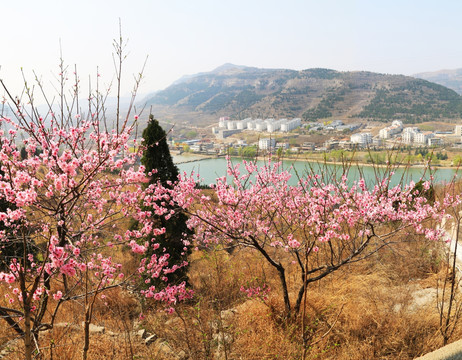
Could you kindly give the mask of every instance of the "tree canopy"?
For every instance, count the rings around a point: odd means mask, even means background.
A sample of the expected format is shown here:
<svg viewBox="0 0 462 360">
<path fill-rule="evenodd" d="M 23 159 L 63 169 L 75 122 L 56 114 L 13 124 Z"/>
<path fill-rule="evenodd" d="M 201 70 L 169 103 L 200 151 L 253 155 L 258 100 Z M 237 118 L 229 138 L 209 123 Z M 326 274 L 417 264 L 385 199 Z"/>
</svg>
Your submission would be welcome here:
<svg viewBox="0 0 462 360">
<path fill-rule="evenodd" d="M 155 183 L 159 180 L 162 185 L 166 185 L 167 181 L 177 181 L 179 173 L 178 169 L 173 162 L 168 146 L 166 133 L 159 124 L 152 114 L 149 117 L 149 121 L 147 126 L 143 132 L 143 144 L 145 148 L 141 162 L 145 167 L 147 174 L 151 173 L 150 183 Z M 151 172 L 155 169 L 154 173 Z"/>
<path fill-rule="evenodd" d="M 162 186 L 169 187 L 178 180 L 179 171 L 174 163 L 169 150 L 166 133 L 151 113 L 147 127 L 143 131 L 143 144 L 144 152 L 141 161 L 145 168 L 145 172 L 150 178 L 150 184 L 155 184 L 159 182 Z M 160 216 L 153 215 L 153 219 L 159 227 L 165 229 L 165 233 L 156 236 L 155 242 L 160 245 L 161 249 L 165 249 L 169 255 L 170 262 L 177 264 L 186 264 L 187 257 L 190 252 L 187 239 L 193 232 L 188 228 L 186 223 L 188 218 L 182 211 L 178 211 L 178 206 L 174 203 L 167 205 L 167 208 L 172 212 L 172 216 L 167 218 Z M 173 273 L 164 275 L 171 282 L 177 283 L 187 280 L 186 267 L 182 267 Z M 161 280 L 145 279 L 149 282 L 154 282 L 158 287 L 161 283 Z"/>
</svg>

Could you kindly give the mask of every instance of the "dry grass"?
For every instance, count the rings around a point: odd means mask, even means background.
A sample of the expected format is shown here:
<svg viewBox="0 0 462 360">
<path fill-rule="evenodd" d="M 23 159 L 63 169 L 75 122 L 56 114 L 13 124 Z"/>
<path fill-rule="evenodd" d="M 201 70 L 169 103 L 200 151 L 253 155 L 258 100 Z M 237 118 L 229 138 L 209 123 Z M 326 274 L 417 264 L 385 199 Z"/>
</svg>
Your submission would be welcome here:
<svg viewBox="0 0 462 360">
<path fill-rule="evenodd" d="M 398 244 L 392 248 L 386 248 L 363 262 L 345 267 L 328 277 L 308 287 L 305 323 L 309 340 L 308 359 L 411 359 L 442 346 L 442 339 L 438 331 L 439 319 L 432 290 L 444 272 L 443 263 L 437 244 L 411 238 L 411 242 Z M 278 290 L 278 280 L 273 270 L 255 254 L 247 250 L 236 251 L 231 254 L 221 251 L 196 251 L 191 256 L 190 281 L 196 292 L 196 297 L 191 301 L 178 307 L 176 316 L 169 316 L 159 310 L 163 308 L 153 302 L 143 303 L 143 312 L 146 317 L 142 324 L 145 329 L 167 340 L 176 352 L 182 350 L 193 360 L 214 359 L 218 348 L 230 359 L 300 359 L 303 352 L 301 317 L 289 320 L 284 317 L 284 307 Z M 90 359 L 161 359 L 157 353 L 132 332 L 142 308 L 138 300 L 124 290 L 115 288 L 105 293 L 106 298 L 97 300 L 92 323 L 105 326 L 106 334 L 91 336 Z M 41 335 L 40 344 L 45 359 L 81 359 L 83 343 L 83 301 L 65 303 L 56 322 L 63 324 Z M 274 289 L 266 303 L 256 300 L 250 300 L 238 289 L 250 279 L 258 283 L 267 283 Z M 300 280 L 297 274 L 289 269 L 287 274 L 292 298 Z M 15 333 L 3 326 L 0 330 L 2 343 L 15 337 Z M 416 294 L 419 290 L 428 295 L 429 303 L 416 304 Z M 7 359 L 21 358 L 22 345 L 20 341 Z M 462 336 L 462 332 L 459 327 L 451 340 L 456 340 Z M 226 309 L 236 310 L 236 315 L 229 317 Z M 226 342 L 219 337 L 219 333 L 227 333 Z"/>
<path fill-rule="evenodd" d="M 422 290 L 435 287 L 442 265 L 436 244 L 420 241 L 402 244 L 392 249 L 386 249 L 363 263 L 346 267 L 329 277 L 309 287 L 306 320 L 311 345 L 308 352 L 309 359 L 411 359 L 441 346 L 442 340 L 438 331 L 439 318 L 436 309 L 435 291 Z M 255 300 L 243 302 L 243 297 L 239 299 L 233 290 L 237 279 L 244 279 L 258 274 L 277 289 L 272 271 L 249 253 L 242 252 L 232 256 L 233 265 L 231 273 L 224 273 L 220 284 L 213 278 L 218 274 L 213 272 L 210 258 L 202 259 L 194 264 L 195 281 L 199 280 L 207 286 L 196 288 L 205 298 L 220 298 L 220 287 L 222 292 L 236 298 L 234 306 L 239 313 L 229 331 L 235 340 L 230 349 L 229 359 L 300 359 L 303 352 L 301 337 L 300 318 L 289 320 L 283 318 L 283 305 L 277 292 L 265 304 Z M 197 319 L 206 315 L 208 320 L 219 318 L 219 313 L 210 299 L 208 303 L 203 302 L 195 310 L 194 316 L 185 311 L 182 317 L 187 318 L 184 323 L 179 322 L 173 332 L 175 336 L 167 334 L 178 347 L 188 351 L 178 339 L 182 337 L 181 333 L 188 329 L 190 342 L 201 341 L 210 336 L 210 328 L 195 338 L 190 335 L 194 325 L 193 318 Z M 415 298 L 418 291 L 427 293 L 427 303 L 417 304 Z M 191 358 L 206 359 L 205 352 L 196 352 Z M 227 256 L 221 256 L 220 261 L 229 261 Z M 453 339 L 458 338 L 462 333 L 459 329 Z M 297 279 L 293 275 L 292 284 Z"/>
</svg>

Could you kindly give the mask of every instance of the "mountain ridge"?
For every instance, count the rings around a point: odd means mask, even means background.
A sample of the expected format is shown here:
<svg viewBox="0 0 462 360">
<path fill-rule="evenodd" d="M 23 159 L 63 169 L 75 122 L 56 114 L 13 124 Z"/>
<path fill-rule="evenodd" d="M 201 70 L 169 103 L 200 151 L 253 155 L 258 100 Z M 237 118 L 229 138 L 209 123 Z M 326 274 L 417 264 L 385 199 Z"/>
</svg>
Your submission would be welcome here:
<svg viewBox="0 0 462 360">
<path fill-rule="evenodd" d="M 228 115 L 233 118 L 258 117 L 300 117 L 307 121 L 336 118 L 357 120 L 358 119 L 386 121 L 398 119 L 408 123 L 417 123 L 422 121 L 455 119 L 462 117 L 462 97 L 453 90 L 429 81 L 403 75 L 392 75 L 361 71 L 342 72 L 330 69 L 318 68 L 301 70 L 256 68 L 227 63 L 210 71 L 182 77 L 164 90 L 158 92 L 146 102 L 150 105 L 156 106 L 159 112 L 181 114 L 186 118 L 213 118 Z"/>
<path fill-rule="evenodd" d="M 451 89 L 455 91 L 459 94 L 462 94 L 462 67 L 457 69 L 445 69 L 434 71 L 425 72 L 419 73 L 412 75 L 414 77 L 424 79 L 442 85 Z"/>
</svg>

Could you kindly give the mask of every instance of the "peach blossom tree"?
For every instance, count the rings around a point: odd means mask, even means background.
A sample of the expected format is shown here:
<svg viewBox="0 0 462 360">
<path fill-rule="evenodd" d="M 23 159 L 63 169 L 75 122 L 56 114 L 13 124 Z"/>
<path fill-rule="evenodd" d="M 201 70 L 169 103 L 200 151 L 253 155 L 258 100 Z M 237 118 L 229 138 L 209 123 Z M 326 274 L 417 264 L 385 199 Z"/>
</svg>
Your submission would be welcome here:
<svg viewBox="0 0 462 360">
<path fill-rule="evenodd" d="M 137 277 L 167 279 L 166 275 L 188 264 L 173 264 L 169 262 L 169 254 L 156 243 L 156 237 L 164 233 L 166 229 L 156 227 L 152 220 L 153 216 L 169 218 L 172 214 L 173 189 L 164 187 L 159 183 L 150 184 L 144 168 L 138 163 L 142 153 L 135 140 L 138 116 L 129 116 L 141 75 L 137 80 L 130 108 L 125 118 L 120 117 L 118 109 L 115 130 L 107 124 L 104 96 L 97 92 L 89 97 L 85 112 L 79 103 L 79 80 L 76 74 L 70 92 L 70 98 L 66 97 L 67 70 L 62 65 L 57 105 L 45 98 L 47 109 L 42 115 L 27 84 L 23 94 L 26 100 L 12 96 L 1 80 L 6 96 L 2 105 L 10 108 L 13 117 L 0 116 L 0 199 L 8 205 L 0 213 L 0 221 L 4 228 L 0 233 L 0 245 L 21 244 L 22 253 L 7 258 L 1 257 L 4 269 L 0 274 L 5 299 L 0 305 L 0 317 L 24 340 L 25 358 L 30 359 L 40 353 L 39 332 L 52 328 L 63 303 L 67 301 L 83 301 L 85 342 L 83 346 L 83 358 L 86 358 L 89 347 L 89 327 L 96 298 L 106 289 L 128 284 Z M 144 296 L 165 302 L 167 310 L 171 312 L 173 304 L 191 296 L 184 283 L 170 286 L 167 282 L 161 289 L 151 286 L 143 292 Z M 123 264 L 115 259 L 122 249 L 128 249 L 136 255 L 132 259 L 141 259 L 134 272 L 127 272 Z M 134 219 L 141 225 L 132 231 L 123 223 L 128 219 Z M 39 81 L 39 89 L 44 90 Z"/>
<path fill-rule="evenodd" d="M 85 327 L 89 326 L 94 297 L 107 287 L 120 286 L 127 277 L 121 264 L 114 261 L 111 255 L 114 247 L 128 246 L 135 254 L 143 254 L 150 246 L 155 250 L 150 258 L 143 257 L 136 271 L 154 278 L 160 278 L 186 264 L 168 264 L 169 255 L 162 252 L 155 240 L 155 236 L 162 234 L 166 229 L 153 227 L 150 213 L 144 209 L 148 207 L 159 216 L 170 216 L 170 210 L 158 204 L 171 201 L 172 191 L 157 184 L 142 187 L 148 180 L 142 166 L 134 167 L 137 155 L 129 152 L 128 141 L 133 127 L 127 128 L 120 132 L 101 132 L 95 119 L 82 120 L 76 115 L 79 124 L 64 126 L 51 114 L 48 126 L 42 117 L 23 122 L 23 114 L 18 110 L 19 123 L 7 118 L 0 118 L 3 127 L 10 130 L 0 130 L 0 161 L 3 174 L 0 178 L 0 196 L 11 205 L 0 214 L 0 220 L 6 228 L 0 235 L 1 242 L 22 242 L 24 251 L 22 255 L 5 260 L 8 270 L 0 273 L 0 281 L 6 284 L 8 303 L 0 307 L 0 315 L 19 335 L 24 336 L 26 359 L 30 357 L 40 331 L 51 328 L 60 306 L 64 301 L 84 297 L 86 305 L 85 314 Z M 177 286 L 167 286 L 159 292 L 154 286 L 145 291 L 145 296 L 172 303 L 189 295 L 184 283 Z M 139 230 L 122 230 L 118 223 L 125 218 L 134 218 L 142 225 Z M 18 144 L 25 146 L 28 155 L 25 159 L 21 159 Z M 50 310 L 50 296 L 56 301 L 50 317 L 45 316 Z M 140 238 L 153 237 L 154 243 L 140 243 Z M 18 133 L 29 135 L 22 140 L 18 138 Z M 33 246 L 37 248 L 35 252 L 27 252 Z"/>
<path fill-rule="evenodd" d="M 234 165 L 228 161 L 228 175 L 217 179 L 212 186 L 213 194 L 209 196 L 190 186 L 189 195 L 198 204 L 191 213 L 190 226 L 196 227 L 196 241 L 205 246 L 221 244 L 225 247 L 237 247 L 250 249 L 258 253 L 278 274 L 281 294 L 285 309 L 286 316 L 297 315 L 306 299 L 308 285 L 329 275 L 345 265 L 360 261 L 409 233 L 417 233 L 436 240 L 441 238 L 444 232 L 424 225 L 431 220 L 440 221 L 449 205 L 459 202 L 459 196 L 445 198 L 442 202 L 434 201 L 425 195 L 432 189 L 431 181 L 423 181 L 420 192 L 413 183 L 390 186 L 391 169 L 369 187 L 363 179 L 349 184 L 346 170 L 340 178 L 317 174 L 313 171 L 300 178 L 295 186 L 288 183 L 292 175 L 289 170 L 282 170 L 279 163 L 268 162 L 260 168 L 255 161 Z M 299 282 L 293 297 L 289 296 L 290 290 L 286 280 L 288 270 L 298 273 Z M 248 294 L 266 296 L 268 289 L 263 287 L 254 289 L 244 289 Z M 189 192 L 185 187 L 180 193 Z M 196 179 L 188 178 L 191 183 Z"/>
</svg>

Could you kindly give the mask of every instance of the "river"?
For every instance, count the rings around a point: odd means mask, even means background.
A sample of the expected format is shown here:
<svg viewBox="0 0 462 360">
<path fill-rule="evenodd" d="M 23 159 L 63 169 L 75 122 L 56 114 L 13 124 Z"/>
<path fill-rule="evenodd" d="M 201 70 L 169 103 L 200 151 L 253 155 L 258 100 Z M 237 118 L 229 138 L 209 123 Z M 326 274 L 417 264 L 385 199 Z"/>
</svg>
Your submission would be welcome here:
<svg viewBox="0 0 462 360">
<path fill-rule="evenodd" d="M 212 158 L 177 164 L 180 171 L 190 174 L 193 170 L 195 174 L 199 173 L 201 179 L 201 183 L 207 185 L 215 182 L 216 178 L 226 175 L 226 159 L 222 158 Z M 331 174 L 335 171 L 338 177 L 342 174 L 342 166 L 331 164 L 320 164 L 312 162 L 283 160 L 283 167 L 285 169 L 293 166 L 292 177 L 288 183 L 295 185 L 298 180 L 297 175 L 302 176 L 310 171 L 310 165 L 316 173 L 326 172 Z M 395 169 L 395 173 L 391 180 L 391 185 L 395 185 L 402 182 L 407 183 L 412 180 L 415 182 L 419 181 L 423 174 L 425 179 L 429 178 L 429 171 L 425 171 L 423 167 L 417 167 L 405 168 L 404 167 Z M 349 170 L 348 177 L 350 184 L 363 176 L 369 186 L 376 182 L 377 174 L 380 178 L 385 170 L 382 168 L 375 168 L 371 166 L 354 166 Z M 456 169 L 448 168 L 433 168 L 434 183 L 447 183 L 453 180 L 455 175 L 460 176 L 460 173 L 456 173 Z M 234 157 L 232 160 L 235 165 L 243 160 Z M 264 161 L 258 161 L 259 165 L 263 165 Z"/>
</svg>

